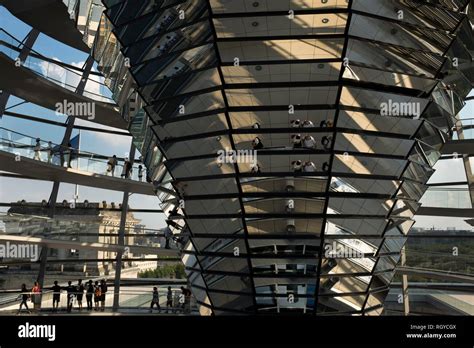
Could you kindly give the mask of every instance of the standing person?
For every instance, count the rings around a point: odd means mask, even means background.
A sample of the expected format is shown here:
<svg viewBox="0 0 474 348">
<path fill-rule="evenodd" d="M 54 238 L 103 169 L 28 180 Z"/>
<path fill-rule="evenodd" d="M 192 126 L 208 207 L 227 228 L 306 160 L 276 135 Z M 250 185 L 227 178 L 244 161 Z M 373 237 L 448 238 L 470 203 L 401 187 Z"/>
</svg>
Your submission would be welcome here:
<svg viewBox="0 0 474 348">
<path fill-rule="evenodd" d="M 112 155 L 114 156 L 110 157 L 107 163 L 107 173 L 111 173 L 111 176 L 114 177 L 115 168 L 117 164 L 117 159 L 116 155 Z"/>
<path fill-rule="evenodd" d="M 142 180 L 143 176 L 143 167 L 144 166 L 140 165 L 138 167 L 138 178 L 140 182 L 144 181 Z"/>
<path fill-rule="evenodd" d="M 85 288 L 83 284 L 81 279 L 78 280 L 78 281 L 76 297 L 78 305 L 80 312 L 82 309 L 82 301 Z"/>
<path fill-rule="evenodd" d="M 101 297 L 101 288 L 98 281 L 95 281 L 94 291 L 94 295 L 95 311 L 98 311 L 99 309 L 99 304 Z"/>
<path fill-rule="evenodd" d="M 130 160 L 126 160 L 124 164 L 125 172 L 125 178 L 127 179 L 131 178 L 132 172 L 132 163 L 134 163 Z"/>
<path fill-rule="evenodd" d="M 94 292 L 94 287 L 92 281 L 93 280 L 89 280 L 87 287 L 86 296 L 87 306 L 87 310 L 90 311 L 91 311 L 93 307 L 92 304 L 92 299 Z"/>
<path fill-rule="evenodd" d="M 35 282 L 33 287 L 31 291 L 32 293 L 32 294 L 31 298 L 33 303 L 34 309 L 38 309 L 40 308 L 41 300 L 41 289 L 38 282 Z"/>
<path fill-rule="evenodd" d="M 53 312 L 57 311 L 60 301 L 60 296 L 61 288 L 58 284 L 58 281 L 54 281 L 54 284 L 51 289 L 53 292 Z"/>
<path fill-rule="evenodd" d="M 161 308 L 159 302 L 159 293 L 157 287 L 153 287 L 153 292 L 152 299 L 150 307 L 150 312 L 153 310 L 155 303 L 157 307 L 160 312 Z"/>
<path fill-rule="evenodd" d="M 76 288 L 73 286 L 71 281 L 68 281 L 68 286 L 66 287 L 67 295 L 67 311 L 69 314 L 72 310 L 74 299 L 76 292 Z"/>
<path fill-rule="evenodd" d="M 36 145 L 34 147 L 34 160 L 37 160 L 41 161 L 41 153 L 40 155 L 41 149 L 40 138 L 36 138 Z"/>
<path fill-rule="evenodd" d="M 164 235 L 166 240 L 165 249 L 170 249 L 170 240 L 173 234 L 170 228 L 167 226 L 165 229 Z"/>
<path fill-rule="evenodd" d="M 184 296 L 184 303 L 182 303 L 183 312 L 185 313 L 189 313 L 190 305 L 191 291 L 188 289 L 181 286 L 182 296 Z"/>
<path fill-rule="evenodd" d="M 100 286 L 101 292 L 101 298 L 100 296 L 101 304 L 101 311 L 103 312 L 105 309 L 105 305 L 106 297 L 107 287 L 105 279 L 102 279 L 101 282 Z"/>
<path fill-rule="evenodd" d="M 29 292 L 26 287 L 26 284 L 22 284 L 21 291 L 21 296 L 20 294 L 21 301 L 20 306 L 18 311 L 18 315 L 21 312 L 22 308 L 23 304 L 24 305 L 28 313 L 31 313 L 28 307 L 27 302 L 30 296 Z"/>
<path fill-rule="evenodd" d="M 49 141 L 48 140 L 47 153 L 48 164 L 50 164 L 52 163 L 53 151 L 54 153 L 53 148 L 52 143 L 53 142 Z"/>
<path fill-rule="evenodd" d="M 125 158 L 124 161 L 123 167 L 122 169 L 121 178 L 126 178 L 127 176 L 127 167 L 128 167 L 127 163 L 129 162 L 128 158 Z"/>
<path fill-rule="evenodd" d="M 168 286 L 167 295 L 167 301 L 166 305 L 167 309 L 167 314 L 168 312 L 168 308 L 173 308 L 173 294 L 170 286 Z"/>
<path fill-rule="evenodd" d="M 68 168 L 72 168 L 71 164 L 72 160 L 76 155 L 75 147 L 74 149 L 69 141 L 68 146 L 69 155 L 68 160 Z"/>
</svg>

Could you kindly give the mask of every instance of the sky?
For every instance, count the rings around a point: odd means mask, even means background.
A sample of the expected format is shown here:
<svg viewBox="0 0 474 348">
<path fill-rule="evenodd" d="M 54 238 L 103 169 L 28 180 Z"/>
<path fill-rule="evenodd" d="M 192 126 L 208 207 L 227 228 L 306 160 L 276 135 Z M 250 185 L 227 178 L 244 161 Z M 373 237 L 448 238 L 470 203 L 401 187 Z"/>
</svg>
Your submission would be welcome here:
<svg viewBox="0 0 474 348">
<path fill-rule="evenodd" d="M 40 201 L 49 197 L 52 183 L 42 181 L 6 178 L 0 178 L 0 202 L 7 202 L 24 199 L 28 201 Z M 109 156 L 115 154 L 122 157 L 129 151 L 131 137 L 85 131 L 81 131 L 81 150 Z M 87 58 L 86 54 L 61 43 L 41 33 L 34 46 L 34 50 L 43 55 L 81 68 Z M 59 143 L 62 139 L 64 128 L 51 125 L 45 125 L 35 122 L 4 116 L 0 122 L 1 127 L 19 131 L 25 134 Z M 439 161 L 435 167 L 436 171 L 429 182 L 453 181 L 461 181 L 466 180 L 462 166 L 462 159 Z M 13 107 L 22 101 L 12 96 L 8 102 L 9 111 L 61 122 L 66 120 L 65 116 L 57 115 L 53 111 L 28 103 Z M 31 28 L 10 14 L 4 7 L 0 7 L 0 27 L 18 39 L 22 41 Z M 425 227 L 472 229 L 462 219 L 417 216 L 415 227 Z M 121 202 L 123 193 L 87 187 L 79 187 L 79 200 Z M 140 195 L 132 195 L 130 199 L 131 208 L 140 208 L 159 209 L 159 201 L 157 197 Z M 165 226 L 163 214 L 150 213 L 135 214 L 149 228 L 160 228 Z M 40 66 L 53 78 L 72 84 L 77 83 L 76 77 L 66 76 L 48 66 Z M 72 199 L 74 192 L 74 184 L 61 184 L 58 201 Z M 474 118 L 474 102 L 469 102 L 460 114 L 462 118 Z M 98 128 L 110 128 L 77 118 L 76 124 L 90 126 Z M 98 88 L 88 84 L 88 88 L 98 93 Z M 467 135 L 472 138 L 472 130 Z M 78 135 L 76 129 L 72 136 Z"/>
</svg>

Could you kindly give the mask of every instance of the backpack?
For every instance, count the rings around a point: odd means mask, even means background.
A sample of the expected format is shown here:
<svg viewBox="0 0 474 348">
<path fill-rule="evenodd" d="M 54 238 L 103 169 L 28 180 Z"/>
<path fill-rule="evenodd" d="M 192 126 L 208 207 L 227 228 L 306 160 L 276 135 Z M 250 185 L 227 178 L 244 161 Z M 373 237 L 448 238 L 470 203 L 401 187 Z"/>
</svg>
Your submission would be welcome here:
<svg viewBox="0 0 474 348">
<path fill-rule="evenodd" d="M 100 297 L 102 293 L 101 294 L 101 290 L 99 286 L 95 288 L 95 296 Z"/>
</svg>

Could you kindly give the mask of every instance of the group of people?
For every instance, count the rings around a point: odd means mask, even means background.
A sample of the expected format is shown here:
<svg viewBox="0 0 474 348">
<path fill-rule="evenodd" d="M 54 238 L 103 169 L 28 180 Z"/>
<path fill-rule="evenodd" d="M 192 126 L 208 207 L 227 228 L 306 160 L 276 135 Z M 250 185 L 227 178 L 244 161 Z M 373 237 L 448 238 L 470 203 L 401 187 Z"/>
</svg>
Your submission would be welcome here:
<svg viewBox="0 0 474 348">
<path fill-rule="evenodd" d="M 83 300 L 84 294 L 86 295 L 87 309 L 90 311 L 94 309 L 104 311 L 107 289 L 107 285 L 105 279 L 103 279 L 99 282 L 90 280 L 85 284 L 83 284 L 81 279 L 79 279 L 77 285 L 72 285 L 72 281 L 68 281 L 68 285 L 65 287 L 58 286 L 58 281 L 54 281 L 54 285 L 50 289 L 53 295 L 53 312 L 57 311 L 59 307 L 62 291 L 66 291 L 67 301 L 67 312 L 71 312 L 76 301 L 79 310 L 82 310 L 83 306 Z M 18 313 L 21 313 L 23 306 L 30 313 L 27 302 L 30 298 L 34 305 L 34 308 L 38 308 L 41 302 L 41 294 L 42 292 L 38 282 L 35 282 L 33 287 L 31 290 L 27 289 L 26 284 L 22 284 L 20 296 L 21 301 Z"/>
<path fill-rule="evenodd" d="M 302 121 L 299 119 L 295 119 L 290 121 L 290 126 L 293 128 L 310 128 L 315 127 L 313 122 L 310 120 L 306 120 Z M 331 119 L 327 119 L 329 120 L 322 120 L 319 125 L 320 128 L 329 127 L 333 127 L 333 123 Z"/>
<path fill-rule="evenodd" d="M 18 312 L 19 313 L 21 312 L 23 307 L 25 307 L 25 308 L 28 313 L 32 313 L 29 309 L 27 301 L 31 299 L 32 302 L 35 309 L 38 308 L 39 305 L 41 301 L 41 290 L 38 282 L 35 282 L 33 288 L 31 289 L 27 289 L 26 284 L 22 284 L 20 293 L 19 298 L 21 300 Z"/>
<path fill-rule="evenodd" d="M 133 168 L 133 162 L 129 158 L 125 158 L 124 161 L 123 167 L 122 169 L 121 178 L 129 179 L 131 177 Z M 108 159 L 106 175 L 111 174 L 112 177 L 116 176 L 115 175 L 115 168 L 118 164 L 118 160 L 116 155 L 114 155 Z M 140 164 L 138 167 L 138 179 L 140 182 L 143 181 L 144 169 L 143 165 Z"/>
<path fill-rule="evenodd" d="M 316 139 L 312 136 L 308 134 L 303 135 L 300 133 L 295 133 L 297 134 L 292 134 L 290 138 L 293 148 L 297 148 L 316 149 L 317 145 Z M 314 123 L 310 120 L 306 120 L 302 121 L 298 119 L 289 121 L 291 128 L 310 128 L 314 127 Z M 327 150 L 331 147 L 332 140 L 332 136 L 328 135 L 321 138 L 321 144 L 324 149 Z M 252 142 L 252 149 L 255 150 L 263 149 L 264 145 L 262 141 L 259 137 L 255 137 Z M 328 120 L 320 122 L 320 127 L 332 127 L 333 125 L 332 120 Z M 251 127 L 256 129 L 260 128 L 260 123 L 256 123 Z M 252 168 L 252 172 L 259 172 L 257 166 L 253 166 L 256 168 Z"/>
<path fill-rule="evenodd" d="M 71 312 L 73 308 L 74 302 L 76 302 L 79 310 L 82 310 L 83 306 L 83 298 L 85 292 L 88 311 L 94 310 L 98 311 L 99 309 L 104 312 L 105 308 L 106 294 L 108 290 L 105 278 L 100 281 L 101 282 L 89 280 L 85 286 L 80 278 L 76 286 L 72 285 L 72 281 L 68 281 L 68 286 L 64 287 L 59 286 L 57 280 L 51 289 L 53 292 L 53 311 L 57 311 L 60 302 L 61 292 L 62 290 L 66 291 L 67 301 L 67 312 Z"/>
<path fill-rule="evenodd" d="M 190 313 L 191 294 L 190 290 L 181 286 L 181 294 L 175 298 L 173 296 L 173 291 L 169 285 L 167 289 L 166 314 L 170 309 L 174 311 L 181 309 L 185 313 Z M 161 312 L 160 299 L 159 293 L 157 287 L 153 287 L 152 300 L 150 306 L 150 312 L 152 312 L 155 306 Z"/>
<path fill-rule="evenodd" d="M 108 291 L 105 279 L 94 282 L 91 280 L 84 284 L 80 278 L 75 286 L 68 280 L 68 286 L 59 286 L 58 281 L 54 281 L 54 285 L 50 289 L 53 295 L 52 307 L 54 312 L 58 311 L 61 299 L 61 292 L 65 290 L 67 301 L 67 312 L 70 314 L 76 302 L 79 311 L 83 310 L 83 299 L 85 294 L 86 299 L 87 311 L 105 311 L 106 292 Z M 191 291 L 181 285 L 181 295 L 174 297 L 172 289 L 168 285 L 166 299 L 166 314 L 171 309 L 172 311 L 181 310 L 185 313 L 190 313 Z M 32 301 L 35 309 L 40 307 L 42 292 L 38 282 L 35 282 L 33 288 L 29 289 L 23 283 L 19 297 L 21 300 L 18 312 L 19 314 L 24 307 L 28 313 L 31 313 L 28 304 L 28 300 Z M 150 306 L 150 312 L 156 307 L 161 312 L 160 297 L 157 287 L 153 287 L 152 300 Z"/>
<path fill-rule="evenodd" d="M 36 143 L 33 149 L 34 153 L 33 160 L 43 161 L 41 153 L 46 151 L 47 157 L 47 163 L 52 165 L 53 158 L 56 153 L 57 146 L 53 146 L 52 142 L 48 140 L 48 144 L 45 148 L 41 146 L 41 139 L 36 137 Z M 66 163 L 68 168 L 71 168 L 71 163 L 72 159 L 76 156 L 76 149 L 72 147 L 71 143 L 68 143 L 67 147 L 59 146 L 59 153 L 61 161 L 61 167 Z"/>
</svg>

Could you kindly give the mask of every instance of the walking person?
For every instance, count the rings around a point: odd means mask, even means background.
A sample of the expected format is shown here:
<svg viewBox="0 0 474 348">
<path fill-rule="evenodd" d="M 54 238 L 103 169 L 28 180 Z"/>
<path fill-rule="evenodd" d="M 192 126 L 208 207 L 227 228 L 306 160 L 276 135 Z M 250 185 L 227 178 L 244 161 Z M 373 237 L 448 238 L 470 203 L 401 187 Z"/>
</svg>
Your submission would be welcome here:
<svg viewBox="0 0 474 348">
<path fill-rule="evenodd" d="M 95 311 L 98 311 L 99 309 L 99 303 L 101 299 L 101 286 L 100 286 L 98 281 L 95 281 L 94 292 L 94 297 Z"/>
<path fill-rule="evenodd" d="M 19 306 L 18 314 L 21 312 L 22 308 L 23 304 L 24 305 L 28 313 L 31 313 L 28 307 L 27 302 L 30 297 L 29 291 L 26 287 L 26 284 L 22 284 L 20 297 L 21 299 L 20 308 Z"/>
<path fill-rule="evenodd" d="M 36 138 L 36 145 L 34 147 L 34 160 L 38 160 L 41 161 L 41 149 L 40 138 Z"/>
<path fill-rule="evenodd" d="M 170 286 L 168 286 L 167 295 L 167 300 L 166 304 L 167 312 L 168 314 L 168 308 L 174 309 L 173 308 L 173 293 Z"/>
<path fill-rule="evenodd" d="M 101 282 L 100 286 L 101 294 L 100 298 L 101 304 L 101 311 L 104 312 L 105 310 L 105 303 L 106 299 L 107 285 L 105 279 L 102 279 Z"/>
<path fill-rule="evenodd" d="M 157 307 L 160 312 L 161 308 L 159 302 L 159 293 L 157 287 L 153 287 L 153 291 L 152 300 L 150 306 L 150 311 L 151 313 L 155 305 L 155 303 Z"/>
<path fill-rule="evenodd" d="M 94 292 L 94 287 L 92 281 L 93 280 L 89 280 L 87 287 L 86 295 L 87 309 L 89 311 L 91 311 L 93 307 L 92 303 L 92 299 Z"/>
<path fill-rule="evenodd" d="M 114 177 L 115 168 L 118 162 L 117 159 L 116 155 L 114 155 L 108 160 L 107 165 L 107 174 L 110 173 L 111 173 L 111 176 Z"/>
<path fill-rule="evenodd" d="M 58 308 L 60 302 L 60 298 L 61 288 L 58 284 L 58 281 L 54 281 L 54 284 L 51 289 L 53 292 L 53 312 L 56 312 Z"/>
<path fill-rule="evenodd" d="M 67 311 L 69 314 L 72 310 L 73 305 L 74 301 L 74 298 L 76 294 L 76 287 L 73 286 L 71 281 L 68 281 L 68 286 L 66 287 L 67 295 Z"/>
<path fill-rule="evenodd" d="M 76 297 L 79 309 L 80 312 L 82 309 L 82 301 L 85 288 L 83 284 L 81 279 L 78 280 L 78 281 Z"/>
</svg>

